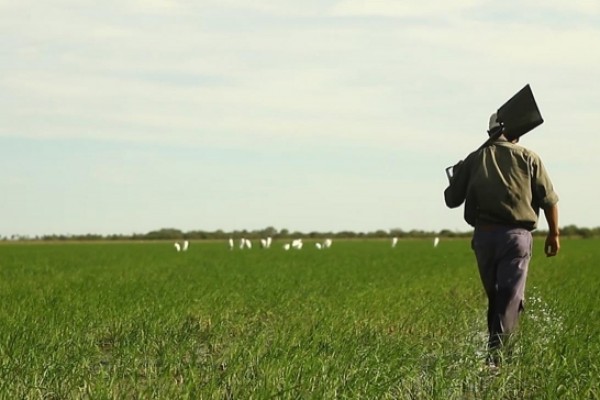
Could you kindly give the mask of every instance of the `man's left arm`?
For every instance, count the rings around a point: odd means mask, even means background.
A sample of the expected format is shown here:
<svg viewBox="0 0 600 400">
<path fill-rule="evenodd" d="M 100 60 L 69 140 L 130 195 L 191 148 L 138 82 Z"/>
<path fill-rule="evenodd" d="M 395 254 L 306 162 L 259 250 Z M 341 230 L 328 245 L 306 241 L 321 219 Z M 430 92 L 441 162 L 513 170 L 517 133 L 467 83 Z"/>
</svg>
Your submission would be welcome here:
<svg viewBox="0 0 600 400">
<path fill-rule="evenodd" d="M 453 174 L 450 180 L 449 186 L 444 190 L 444 197 L 447 207 L 452 208 L 458 207 L 465 201 L 468 182 L 468 170 L 466 164 L 468 162 L 468 158 L 464 162 L 460 161 L 455 165 L 453 167 Z"/>
</svg>

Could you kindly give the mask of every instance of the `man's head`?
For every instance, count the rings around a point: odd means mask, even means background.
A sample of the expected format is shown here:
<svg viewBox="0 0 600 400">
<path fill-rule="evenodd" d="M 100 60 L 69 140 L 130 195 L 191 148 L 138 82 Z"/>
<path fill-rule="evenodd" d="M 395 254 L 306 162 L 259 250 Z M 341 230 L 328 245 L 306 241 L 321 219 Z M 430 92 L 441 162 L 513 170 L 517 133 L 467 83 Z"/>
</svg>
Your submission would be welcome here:
<svg viewBox="0 0 600 400">
<path fill-rule="evenodd" d="M 491 136 L 500 132 L 503 132 L 497 137 L 502 137 L 509 141 L 513 143 L 518 143 L 519 138 L 511 138 L 506 135 L 505 128 L 498 120 L 496 111 L 490 115 L 488 130 L 488 135 Z"/>
<path fill-rule="evenodd" d="M 499 129 L 502 129 L 502 125 L 498 122 L 497 117 L 497 113 L 495 112 L 493 113 L 492 113 L 489 120 L 489 124 L 488 133 L 490 136 L 498 132 Z"/>
</svg>

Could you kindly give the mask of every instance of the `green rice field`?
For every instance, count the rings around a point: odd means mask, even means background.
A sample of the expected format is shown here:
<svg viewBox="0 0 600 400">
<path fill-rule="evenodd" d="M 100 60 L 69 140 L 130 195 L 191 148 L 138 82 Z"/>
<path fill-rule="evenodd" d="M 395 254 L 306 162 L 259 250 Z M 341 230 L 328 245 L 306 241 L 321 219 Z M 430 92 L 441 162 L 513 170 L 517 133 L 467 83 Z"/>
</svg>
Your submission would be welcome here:
<svg viewBox="0 0 600 400">
<path fill-rule="evenodd" d="M 306 239 L 304 249 L 285 251 L 277 240 L 271 249 L 229 250 L 225 242 L 192 242 L 187 252 L 176 252 L 171 242 L 127 243 L 5 243 L 0 245 L 0 399 L 557 399 L 600 399 L 600 240 L 563 239 L 561 253 L 556 258 L 544 258 L 542 238 L 536 240 L 528 281 L 526 306 L 512 356 L 496 374 L 484 367 L 486 301 L 468 239 L 442 240 L 436 249 L 430 240 L 403 240 L 392 249 L 388 241 L 335 241 L 330 249 L 318 250 Z"/>
</svg>

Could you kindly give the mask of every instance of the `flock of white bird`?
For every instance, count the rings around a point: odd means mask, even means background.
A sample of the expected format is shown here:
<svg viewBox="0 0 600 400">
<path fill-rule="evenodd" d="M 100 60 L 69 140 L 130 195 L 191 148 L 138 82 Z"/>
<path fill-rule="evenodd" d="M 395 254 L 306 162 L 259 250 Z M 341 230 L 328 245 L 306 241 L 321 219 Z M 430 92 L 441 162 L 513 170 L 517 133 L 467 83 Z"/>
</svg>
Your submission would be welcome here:
<svg viewBox="0 0 600 400">
<path fill-rule="evenodd" d="M 287 251 L 291 249 L 299 250 L 303 248 L 303 243 L 302 239 L 295 239 L 290 242 L 283 243 L 283 249 Z M 333 242 L 332 239 L 328 238 L 321 242 L 316 242 L 315 246 L 318 250 L 331 248 Z M 238 246 L 240 250 L 248 249 L 252 249 L 253 244 L 249 239 L 241 238 Z M 183 251 L 187 251 L 189 247 L 189 241 L 185 240 L 181 244 L 175 241 L 174 246 L 177 252 Z M 270 236 L 259 241 L 261 249 L 270 249 L 273 240 Z M 229 250 L 235 250 L 235 243 L 232 237 L 228 239 Z M 392 248 L 396 247 L 398 243 L 398 238 L 394 236 L 391 240 L 391 244 Z M 439 237 L 435 237 L 433 243 L 433 248 L 437 247 L 440 241 Z"/>
<path fill-rule="evenodd" d="M 295 239 L 290 242 L 283 243 L 283 249 L 287 251 L 287 250 L 294 249 L 298 250 L 302 249 L 304 244 L 302 239 Z M 247 249 L 252 249 L 252 242 L 248 239 L 242 237 L 239 241 L 238 247 L 240 250 Z M 260 239 L 259 243 L 261 248 L 266 249 L 271 248 L 272 242 L 272 237 L 268 237 Z M 316 249 L 322 249 L 331 247 L 333 242 L 331 239 L 327 239 L 321 243 L 315 243 Z M 228 242 L 229 248 L 230 250 L 234 250 L 236 246 L 233 238 L 230 238 Z"/>
<path fill-rule="evenodd" d="M 183 251 L 187 251 L 189 247 L 189 241 L 186 240 L 181 243 L 181 244 L 177 242 L 174 243 L 174 246 L 177 252 Z"/>
</svg>

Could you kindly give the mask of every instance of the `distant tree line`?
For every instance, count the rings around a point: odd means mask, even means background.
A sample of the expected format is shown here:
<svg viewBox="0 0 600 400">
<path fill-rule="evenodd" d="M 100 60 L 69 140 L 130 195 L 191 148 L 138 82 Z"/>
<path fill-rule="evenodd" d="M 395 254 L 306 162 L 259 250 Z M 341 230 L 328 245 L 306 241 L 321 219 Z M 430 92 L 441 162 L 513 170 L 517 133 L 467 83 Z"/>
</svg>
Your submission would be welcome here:
<svg viewBox="0 0 600 400">
<path fill-rule="evenodd" d="M 185 232 L 175 228 L 164 228 L 141 234 L 124 235 L 120 234 L 101 235 L 97 234 L 72 235 L 68 234 L 54 234 L 31 237 L 16 235 L 0 238 L 4 241 L 15 240 L 64 241 L 109 241 L 136 240 L 140 241 L 151 240 L 226 240 L 230 238 L 239 238 L 256 239 L 270 237 L 277 239 L 301 238 L 308 239 L 338 238 L 351 239 L 382 239 L 396 237 L 400 239 L 407 238 L 430 238 L 438 236 L 444 238 L 462 238 L 471 236 L 473 231 L 465 231 L 459 232 L 446 229 L 439 231 L 429 231 L 413 229 L 406 231 L 401 229 L 379 230 L 368 232 L 358 232 L 346 230 L 335 232 L 322 232 L 312 231 L 308 232 L 292 231 L 285 229 L 276 230 L 273 226 L 257 230 L 241 230 L 227 231 L 219 230 L 211 231 L 195 230 Z M 561 236 L 566 237 L 592 238 L 600 236 L 600 227 L 593 228 L 579 227 L 572 225 L 561 227 Z M 539 230 L 534 232 L 534 236 L 545 236 L 547 231 Z"/>
</svg>

